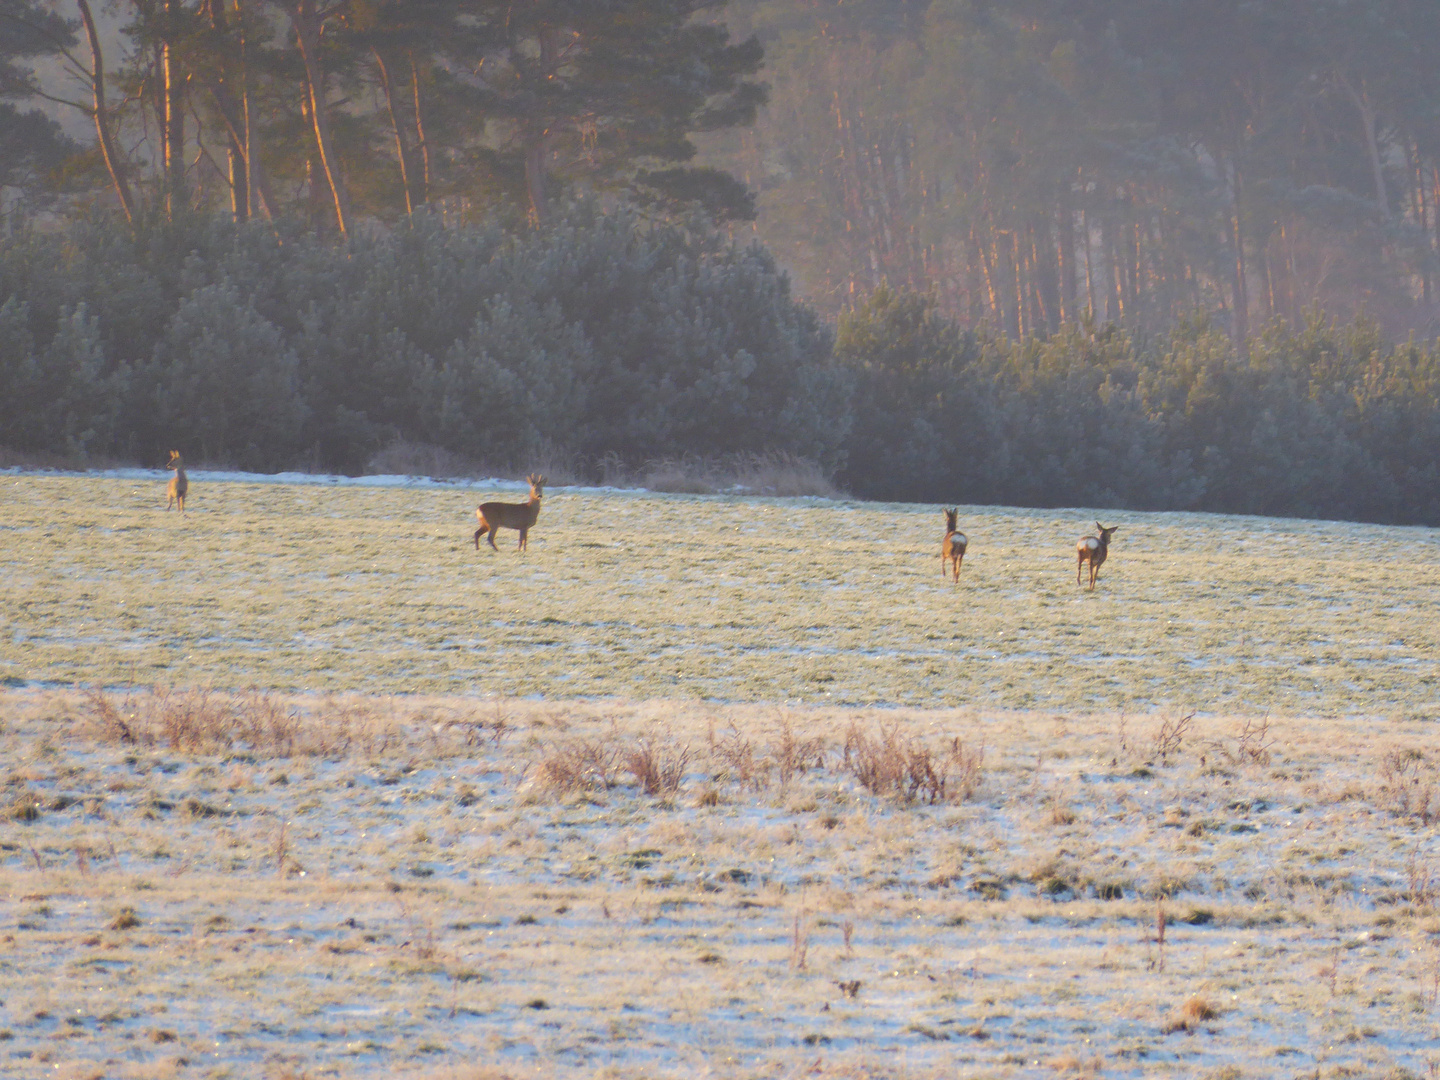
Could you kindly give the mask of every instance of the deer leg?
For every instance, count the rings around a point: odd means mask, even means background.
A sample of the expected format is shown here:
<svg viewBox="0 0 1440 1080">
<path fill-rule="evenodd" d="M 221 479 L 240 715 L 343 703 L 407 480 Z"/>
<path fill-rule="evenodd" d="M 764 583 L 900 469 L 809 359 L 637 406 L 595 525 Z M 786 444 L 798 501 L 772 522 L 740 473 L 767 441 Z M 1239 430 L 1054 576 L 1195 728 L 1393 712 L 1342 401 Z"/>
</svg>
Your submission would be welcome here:
<svg viewBox="0 0 1440 1080">
<path fill-rule="evenodd" d="M 519 539 L 517 545 L 518 550 L 525 551 L 528 547 L 528 529 L 523 528 L 519 530 Z"/>
<path fill-rule="evenodd" d="M 956 556 L 954 560 L 954 580 L 957 584 L 960 575 L 960 571 L 963 560 L 963 553 Z"/>
<path fill-rule="evenodd" d="M 1082 584 L 1082 570 L 1085 560 L 1083 554 L 1079 554 L 1077 557 L 1077 584 Z"/>
</svg>

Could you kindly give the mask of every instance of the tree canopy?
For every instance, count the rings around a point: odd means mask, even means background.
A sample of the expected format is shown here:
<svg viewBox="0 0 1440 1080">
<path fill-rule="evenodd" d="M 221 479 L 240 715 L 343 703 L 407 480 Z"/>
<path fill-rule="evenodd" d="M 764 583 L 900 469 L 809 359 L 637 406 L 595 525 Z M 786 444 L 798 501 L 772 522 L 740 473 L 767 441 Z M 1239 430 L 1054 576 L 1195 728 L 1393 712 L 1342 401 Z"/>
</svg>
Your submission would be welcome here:
<svg viewBox="0 0 1440 1080">
<path fill-rule="evenodd" d="M 6 60 L 64 47 L 82 91 L 71 103 L 95 119 L 112 190 L 128 213 L 176 214 L 227 207 L 237 219 L 302 215 L 317 227 L 347 234 L 361 217 L 386 221 L 434 203 L 449 213 L 480 216 L 506 206 L 538 223 L 550 215 L 558 198 L 607 191 L 664 213 L 700 211 L 716 221 L 754 216 L 747 191 L 728 173 L 696 163 L 692 135 L 752 122 L 766 92 L 755 77 L 763 58 L 756 40 L 733 42 L 724 27 L 694 17 L 717 8 L 713 0 L 538 0 L 518 6 L 505 0 L 119 0 L 111 6 L 122 18 L 119 47 L 106 49 L 88 0 L 76 0 L 73 26 L 28 0 L 4 0 L 0 20 L 0 94 L 34 92 L 36 82 Z M 70 51 L 83 24 L 88 50 Z"/>
<path fill-rule="evenodd" d="M 1345 316 L 1366 309 L 1394 334 L 1440 328 L 1435 287 L 1440 170 L 1440 23 L 1430 5 L 1404 0 L 871 0 L 731 0 L 725 16 L 736 34 L 756 34 L 766 50 L 771 99 L 753 129 L 718 135 L 705 142 L 706 158 L 747 178 L 758 191 L 759 232 L 797 275 L 797 291 L 828 312 L 839 312 L 883 282 L 934 294 L 941 310 L 969 325 L 987 324 L 1015 336 L 1049 332 L 1085 316 L 1160 332 L 1199 308 L 1243 342 L 1250 328 L 1278 315 L 1298 326 L 1312 304 Z"/>
</svg>

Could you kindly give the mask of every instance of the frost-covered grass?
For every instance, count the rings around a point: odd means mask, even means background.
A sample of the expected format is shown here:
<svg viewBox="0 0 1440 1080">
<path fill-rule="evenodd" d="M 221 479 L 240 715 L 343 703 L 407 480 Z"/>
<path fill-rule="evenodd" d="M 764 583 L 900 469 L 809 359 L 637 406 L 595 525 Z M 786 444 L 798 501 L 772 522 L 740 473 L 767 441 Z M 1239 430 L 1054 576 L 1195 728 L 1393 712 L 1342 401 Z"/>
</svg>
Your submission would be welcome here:
<svg viewBox="0 0 1440 1080">
<path fill-rule="evenodd" d="M 938 507 L 552 490 L 525 554 L 471 547 L 475 502 L 512 489 L 371 479 L 357 485 L 193 475 L 189 514 L 164 513 L 164 476 L 0 475 L 0 781 L 0 1075 L 20 1077 L 905 1077 L 1428 1077 L 1440 1073 L 1440 755 L 1434 722 L 1440 714 L 1440 541 L 1433 530 L 1171 514 L 1102 515 L 1120 528 L 1094 595 L 1075 586 L 1072 544 L 1094 513 L 963 508 L 971 544 L 958 589 L 940 573 Z"/>
<path fill-rule="evenodd" d="M 1302 718 L 1279 721 L 1120 715 L 386 698 L 115 694 L 0 691 L 5 792 L 0 837 L 0 1074 L 9 1077 L 907 1077 L 1428 1077 L 1440 1068 L 1439 756 L 1429 721 Z M 977 786 L 934 803 L 871 795 L 853 769 L 857 733 L 877 742 L 886 731 L 910 749 L 985 748 Z M 646 796 L 627 761 L 642 746 L 663 766 L 683 762 L 675 791 Z M 562 764 L 609 758 L 589 783 Z"/>
<path fill-rule="evenodd" d="M 940 572 L 940 509 L 922 506 L 551 489 L 525 555 L 503 531 L 500 553 L 471 547 L 475 502 L 505 492 L 443 485 L 252 483 L 195 474 L 187 516 L 164 512 L 164 478 L 10 475 L 0 477 L 5 509 L 0 557 L 0 678 L 21 682 L 518 696 L 983 707 L 1388 716 L 1440 716 L 1440 534 L 1436 530 L 1184 514 L 1104 514 L 1119 530 L 1094 595 L 1075 586 L 1074 539 L 1093 525 L 1094 512 L 962 507 L 961 525 L 971 542 L 958 589 Z"/>
</svg>

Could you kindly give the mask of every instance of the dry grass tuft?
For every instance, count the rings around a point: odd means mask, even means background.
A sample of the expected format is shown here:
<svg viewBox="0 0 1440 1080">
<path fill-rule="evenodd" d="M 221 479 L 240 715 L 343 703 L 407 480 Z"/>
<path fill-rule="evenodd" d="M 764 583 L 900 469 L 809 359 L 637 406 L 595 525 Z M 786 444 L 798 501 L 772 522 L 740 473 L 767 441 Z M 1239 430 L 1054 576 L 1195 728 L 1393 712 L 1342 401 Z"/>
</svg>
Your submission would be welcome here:
<svg viewBox="0 0 1440 1080">
<path fill-rule="evenodd" d="M 38 821 L 42 811 L 39 798 L 28 790 L 22 792 L 13 799 L 3 815 L 10 820 L 19 823 L 32 823 Z"/>
<path fill-rule="evenodd" d="M 960 802 L 972 797 L 983 779 L 984 746 L 970 752 L 957 736 L 943 756 L 938 756 L 914 737 L 901 735 L 898 724 L 880 724 L 877 736 L 868 735 L 853 721 L 846 733 L 841 767 L 851 774 L 859 784 L 873 795 L 927 803 Z"/>
<path fill-rule="evenodd" d="M 1440 898 L 1440 879 L 1436 875 L 1429 860 L 1418 845 L 1407 858 L 1405 867 L 1406 883 L 1404 897 L 1406 901 L 1417 908 L 1428 909 L 1435 907 Z"/>
<path fill-rule="evenodd" d="M 1219 1018 L 1222 1012 L 1216 1005 L 1199 995 L 1195 995 L 1186 1000 L 1175 1015 L 1170 1018 L 1162 1027 L 1162 1034 L 1169 1034 L 1181 1031 L 1191 1033 L 1201 1025 Z"/>
<path fill-rule="evenodd" d="M 240 751 L 267 758 L 314 757 L 318 758 L 381 757 L 406 748 L 418 724 L 413 725 L 386 710 L 379 699 L 351 700 L 325 698 L 316 703 L 288 700 L 271 693 L 223 694 L 206 691 L 157 688 L 135 691 L 120 697 L 94 690 L 84 691 L 82 710 L 101 741 L 140 748 L 160 748 L 186 754 L 224 754 Z M 491 723 L 469 717 L 446 723 L 430 723 L 423 727 L 425 748 L 440 757 L 463 752 Z M 495 729 L 493 737 L 498 740 L 504 732 Z"/>
<path fill-rule="evenodd" d="M 797 738 L 791 723 L 786 719 L 781 724 L 778 742 L 772 753 L 777 781 L 783 791 L 798 774 L 824 767 L 826 756 L 824 738 L 819 736 L 803 739 Z"/>
<path fill-rule="evenodd" d="M 1048 1063 L 1048 1067 L 1054 1072 L 1062 1074 L 1077 1074 L 1085 1076 L 1100 1076 L 1104 1064 L 1103 1059 L 1093 1056 L 1087 1059 L 1083 1059 L 1072 1053 L 1066 1053 L 1054 1059 Z"/>
<path fill-rule="evenodd" d="M 1221 1014 L 1219 1008 L 1206 999 L 1197 995 L 1188 999 L 1181 1008 L 1181 1015 L 1195 1022 L 1208 1021 L 1218 1019 Z"/>
<path fill-rule="evenodd" d="M 622 750 L 613 739 L 574 739 L 553 746 L 540 763 L 538 774 L 540 783 L 549 790 L 562 795 L 609 790 L 614 784 Z"/>
<path fill-rule="evenodd" d="M 1382 754 L 1378 767 L 1380 783 L 1378 802 L 1381 807 L 1400 817 L 1417 818 L 1422 825 L 1427 826 L 1440 818 L 1440 793 L 1437 789 L 1436 767 L 1420 749 L 1394 747 Z"/>
<path fill-rule="evenodd" d="M 644 792 L 649 795 L 672 795 L 679 791 L 691 755 L 688 745 L 679 747 L 649 738 L 644 738 L 625 754 L 626 768 L 633 776 Z"/>
<path fill-rule="evenodd" d="M 743 735 L 737 726 L 732 723 L 720 738 L 716 737 L 713 728 L 709 731 L 709 746 L 711 755 L 723 777 L 736 783 L 743 789 L 752 788 L 758 791 L 764 787 L 768 777 L 768 764 L 757 755 L 754 743 Z"/>
<path fill-rule="evenodd" d="M 1049 802 L 1049 819 L 1051 824 L 1058 827 L 1073 825 L 1078 819 L 1077 814 L 1058 794 L 1052 796 Z"/>
<path fill-rule="evenodd" d="M 1181 753 L 1185 739 L 1190 735 L 1190 727 L 1196 714 L 1192 713 L 1177 719 L 1163 718 L 1153 741 L 1152 757 L 1168 765 L 1169 759 Z"/>
</svg>

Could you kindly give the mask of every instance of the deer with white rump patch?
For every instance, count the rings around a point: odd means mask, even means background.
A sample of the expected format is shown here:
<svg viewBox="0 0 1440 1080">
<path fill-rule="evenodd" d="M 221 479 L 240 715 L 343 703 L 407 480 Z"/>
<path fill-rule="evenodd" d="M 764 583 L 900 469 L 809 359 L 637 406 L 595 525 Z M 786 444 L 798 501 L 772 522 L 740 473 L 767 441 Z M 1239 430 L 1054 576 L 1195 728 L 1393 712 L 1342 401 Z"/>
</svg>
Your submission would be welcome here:
<svg viewBox="0 0 1440 1080">
<path fill-rule="evenodd" d="M 526 477 L 531 489 L 529 499 L 524 503 L 487 502 L 480 505 L 476 510 L 479 526 L 474 535 L 474 543 L 477 551 L 482 534 L 486 537 L 491 547 L 497 550 L 494 538 L 495 533 L 500 527 L 515 529 L 519 532 L 518 548 L 525 551 L 528 546 L 528 531 L 536 522 L 540 508 L 545 478 L 537 473 Z"/>
<path fill-rule="evenodd" d="M 1109 539 L 1118 527 L 1106 528 L 1097 521 L 1096 525 L 1100 536 L 1084 536 L 1077 542 L 1077 584 L 1081 583 L 1081 570 L 1087 559 L 1090 565 L 1089 588 L 1093 591 L 1100 567 L 1107 559 Z"/>
<path fill-rule="evenodd" d="M 957 524 L 958 508 L 944 510 L 946 521 L 946 530 L 942 545 L 942 575 L 946 572 L 948 563 L 952 564 L 954 581 L 958 583 L 961 564 L 968 545 L 968 539 L 964 533 L 958 531 Z"/>
<path fill-rule="evenodd" d="M 167 510 L 177 505 L 183 515 L 185 509 L 184 505 L 188 490 L 188 480 L 180 453 L 175 450 L 171 450 L 168 468 L 174 471 L 175 475 L 169 480 L 167 491 Z"/>
</svg>

